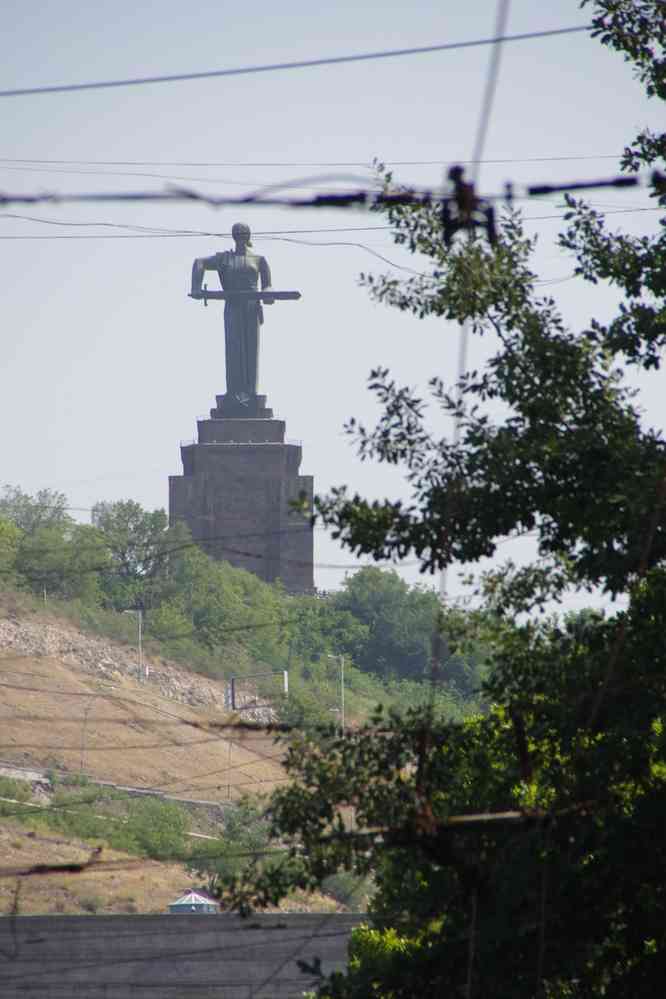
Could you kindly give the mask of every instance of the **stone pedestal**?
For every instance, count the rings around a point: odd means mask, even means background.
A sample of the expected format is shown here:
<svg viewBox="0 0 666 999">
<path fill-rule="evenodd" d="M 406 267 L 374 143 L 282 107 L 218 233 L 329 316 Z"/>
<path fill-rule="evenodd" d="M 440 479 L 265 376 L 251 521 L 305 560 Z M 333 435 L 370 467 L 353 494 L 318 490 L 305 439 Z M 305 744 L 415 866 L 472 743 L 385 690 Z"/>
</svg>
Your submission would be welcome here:
<svg viewBox="0 0 666 999">
<path fill-rule="evenodd" d="M 229 419 L 259 419 L 272 420 L 274 411 L 266 406 L 266 395 L 256 395 L 241 401 L 233 396 L 219 395 L 216 399 L 216 407 L 210 410 L 211 420 Z"/>
<path fill-rule="evenodd" d="M 205 551 L 211 556 L 252 572 L 268 582 L 280 579 L 289 592 L 311 592 L 313 588 L 313 534 L 308 517 L 295 512 L 289 504 L 304 494 L 311 510 L 313 490 L 313 477 L 299 475 L 302 452 L 300 444 L 285 442 L 285 422 L 274 418 L 263 396 L 253 397 L 246 405 L 219 395 L 210 419 L 198 420 L 198 441 L 181 446 L 183 475 L 169 477 L 169 523 L 184 522 Z"/>
</svg>

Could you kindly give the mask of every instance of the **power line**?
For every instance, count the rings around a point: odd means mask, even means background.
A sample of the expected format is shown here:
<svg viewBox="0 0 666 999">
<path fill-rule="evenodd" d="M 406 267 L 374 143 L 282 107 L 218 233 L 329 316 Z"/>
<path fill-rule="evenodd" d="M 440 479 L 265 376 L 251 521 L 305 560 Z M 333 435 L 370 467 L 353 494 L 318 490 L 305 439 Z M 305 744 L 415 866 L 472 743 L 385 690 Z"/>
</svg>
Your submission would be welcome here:
<svg viewBox="0 0 666 999">
<path fill-rule="evenodd" d="M 62 221 L 13 213 L 0 213 L 0 218 L 5 218 L 38 222 L 46 225 L 80 227 L 102 227 L 140 230 L 152 237 L 164 236 L 169 237 L 179 236 L 188 237 L 231 238 L 231 232 L 219 232 L 204 230 L 192 230 L 116 223 L 104 221 L 98 222 L 84 222 Z M 253 232 L 254 237 L 272 239 L 285 235 L 311 235 L 333 233 L 362 232 L 385 232 L 392 228 L 388 225 L 370 226 L 324 227 L 305 229 L 296 229 L 257 231 Z"/>
<path fill-rule="evenodd" d="M 139 177 L 164 181 L 191 182 L 207 184 L 216 184 L 240 187 L 247 187 L 251 181 L 226 178 L 169 174 L 140 171 L 123 170 L 62 168 L 58 166 L 36 165 L 29 163 L 18 164 L 0 160 L 0 170 L 33 173 L 38 172 L 58 174 L 70 174 L 81 176 Z M 366 183 L 366 178 L 358 174 L 321 174 L 291 180 L 285 184 L 279 183 L 264 184 L 258 194 L 285 187 L 311 187 L 325 182 L 354 183 Z M 461 163 L 468 163 L 478 168 L 483 163 L 495 162 L 480 159 L 476 154 L 474 159 L 467 161 L 457 161 Z M 373 170 L 372 164 L 365 164 L 365 169 Z M 522 162 L 508 159 L 507 163 Z M 533 162 L 553 160 L 545 158 Z M 434 165 L 443 166 L 439 161 Z M 499 52 L 499 46 L 493 51 Z M 484 124 L 482 119 L 480 127 Z"/>
<path fill-rule="evenodd" d="M 192 946 L 181 950 L 183 930 L 169 927 L 172 922 L 167 916 L 157 930 L 142 926 L 134 920 L 131 931 L 115 928 L 114 938 L 118 940 L 121 936 L 141 937 L 143 942 L 157 935 L 162 940 L 169 936 L 178 936 L 178 942 L 170 946 L 168 951 L 169 959 L 179 961 L 185 958 L 191 966 L 205 958 L 215 957 L 221 963 L 229 953 L 233 962 L 237 956 L 246 962 L 248 955 L 247 930 L 258 926 L 256 913 L 249 925 L 234 912 L 234 924 L 229 925 L 228 914 L 224 914 L 224 924 L 216 923 L 215 930 L 225 936 L 232 933 L 243 938 L 241 943 L 220 942 L 219 937 L 212 946 Z M 78 960 L 69 967 L 77 976 L 89 969 L 116 969 L 123 964 L 141 971 L 139 984 L 130 983 L 129 987 L 145 995 L 151 990 L 160 990 L 155 994 L 162 999 L 166 995 L 176 995 L 172 990 L 173 982 L 164 978 L 148 979 L 144 970 L 147 964 L 164 962 L 164 952 L 155 952 L 144 946 L 139 953 L 125 951 L 124 956 L 117 953 L 103 960 L 99 955 L 87 956 L 82 948 Z M 41 982 L 42 993 L 53 997 L 57 994 L 69 999 L 78 987 L 61 966 L 57 973 L 50 960 L 51 968 L 31 969 L 29 973 L 12 974 L 6 973 L 3 979 L 15 989 L 29 988 L 34 993 L 37 981 Z M 338 937 L 349 938 L 351 926 L 324 931 L 326 921 L 331 919 L 346 922 L 351 918 L 358 921 L 353 915 L 332 912 L 319 919 L 310 931 L 300 934 L 294 933 L 301 920 L 289 931 L 288 942 L 290 946 L 296 941 L 302 941 L 300 949 L 310 943 Z M 215 988 L 214 995 L 220 999 L 232 991 L 235 996 L 240 988 L 250 999 L 257 994 L 256 980 L 239 978 L 234 976 L 228 986 L 224 983 Z M 196 981 L 188 974 L 186 983 L 178 989 L 178 997 L 198 991 L 207 996 L 213 995 L 211 979 L 202 975 L 206 980 Z M 285 995 L 282 986 L 288 984 L 296 986 L 288 995 L 301 995 L 311 981 L 301 973 L 299 977 L 291 978 L 280 977 L 280 989 L 276 994 Z M 109 979 L 99 982 L 87 974 L 85 979 L 98 995 L 101 989 L 109 995 L 107 988 L 117 990 Z M 258 918 L 262 920 L 276 920 L 268 927 L 278 929 L 276 922 L 283 923 L 291 914 L 280 913 L 261 913 Z M 85 946 L 89 939 L 98 939 L 98 931 L 91 928 L 89 934 L 82 930 L 77 931 L 77 940 Z M 63 930 L 60 922 L 60 932 L 50 932 L 48 938 L 50 944 L 69 937 L 69 932 Z M 308 915 L 304 930 L 316 919 L 315 913 Z M 276 943 L 285 942 L 274 937 L 269 949 Z M 142 860 L 146 866 L 159 862 Z M 111 863 L 111 861 L 100 861 L 97 866 Z M 26 967 L 22 959 L 18 967 Z M 262 996 L 268 995 L 262 986 Z M 282 970 L 284 963 L 275 970 Z"/>
<path fill-rule="evenodd" d="M 239 541 L 243 539 L 265 539 L 287 533 L 310 531 L 308 525 L 301 527 L 294 527 L 265 532 L 253 532 L 235 535 L 220 535 L 183 542 L 146 557 L 145 562 L 154 566 L 183 551 L 193 548 L 204 548 L 213 544 L 217 551 L 243 557 L 252 560 L 259 561 L 270 556 L 263 553 L 228 546 L 220 542 L 229 541 Z M 58 577 L 77 578 L 90 573 L 96 573 L 108 577 L 125 575 L 122 569 L 106 562 L 102 564 L 70 568 L 61 567 L 41 569 L 37 566 L 27 571 L 36 579 L 47 579 L 53 576 Z M 373 567 L 379 562 L 392 562 L 391 556 L 366 562 L 338 563 L 311 562 L 308 560 L 286 559 L 282 560 L 292 564 L 307 566 L 313 564 L 315 568 L 338 570 L 355 570 Z M 42 545 L 31 549 L 29 553 L 32 557 L 59 550 L 57 546 Z M 532 536 L 538 532 L 526 532 L 497 540 L 496 545 L 507 543 L 523 537 Z M 421 560 L 406 561 L 401 560 L 398 564 L 402 567 L 415 567 L 421 565 Z M 11 569 L 0 569 L 0 575 L 10 575 L 17 570 L 20 574 L 25 571 L 18 565 Z M 82 556 L 97 552 L 96 548 L 73 552 Z M 150 583 L 152 577 L 146 575 L 145 580 Z M 239 626 L 241 631 L 247 626 Z M 289 619 L 282 623 L 289 623 Z"/>
<path fill-rule="evenodd" d="M 365 244 L 357 241 L 321 241 L 317 242 L 290 237 L 271 236 L 266 238 L 298 245 L 322 247 L 348 247 L 361 249 L 392 267 L 419 276 L 426 276 L 422 272 L 391 260 Z M 135 226 L 112 223 L 89 223 L 47 220 L 13 214 L 8 214 L 0 217 L 5 217 L 37 222 L 44 224 L 76 227 L 100 225 L 131 229 Z M 170 233 L 155 233 L 165 237 L 172 236 L 187 235 L 188 238 L 194 236 L 200 237 L 208 234 L 191 232 L 185 233 L 176 232 Z M 86 234 L 91 238 L 96 238 L 94 234 Z M 149 228 L 141 226 L 136 228 L 145 229 Z"/>
<path fill-rule="evenodd" d="M 216 183 L 242 187 L 247 185 L 247 181 L 223 178 L 218 178 L 166 175 L 161 173 L 113 170 L 60 168 L 27 164 L 23 165 L 7 165 L 5 161 L 0 161 L 0 169 L 7 171 L 33 173 L 38 172 L 60 174 L 70 174 L 83 176 L 139 177 L 143 178 L 163 180 L 193 181 L 205 183 Z"/>
<path fill-rule="evenodd" d="M 659 211 L 663 211 L 663 208 L 656 206 L 638 207 L 623 209 L 610 209 L 603 211 L 603 216 L 618 214 L 634 214 L 644 212 Z M 524 216 L 522 221 L 540 221 L 547 220 L 562 219 L 566 217 L 565 215 L 549 215 L 545 216 Z"/>
<path fill-rule="evenodd" d="M 309 162 L 298 161 L 290 162 L 259 161 L 255 162 L 185 161 L 166 161 L 162 160 L 138 161 L 98 160 L 37 159 L 0 157 L 0 163 L 108 166 L 139 166 L 205 168 L 252 168 L 256 167 L 277 168 L 307 168 L 352 167 L 373 169 L 374 165 L 372 161 L 331 161 Z M 618 160 L 620 153 L 608 154 L 572 154 L 529 157 L 518 157 L 486 159 L 480 161 L 483 165 L 579 161 L 609 159 Z M 443 166 L 443 160 L 387 160 L 382 161 L 385 166 Z M 471 165 L 476 161 L 456 158 L 456 162 L 462 165 Z"/>
<path fill-rule="evenodd" d="M 89 748 L 88 752 L 113 752 L 132 750 L 163 749 L 167 747 L 188 749 L 197 746 L 219 742 L 222 737 L 218 735 L 176 744 L 171 741 L 162 741 L 155 743 L 141 743 L 122 746 L 114 744 Z M 5 751 L 27 750 L 70 751 L 80 751 L 80 743 L 72 745 L 19 743 L 0 744 L 0 750 Z"/>
<path fill-rule="evenodd" d="M 91 169 L 83 170 L 68 168 L 64 169 L 58 168 L 27 165 L 4 165 L 0 164 L 0 169 L 15 172 L 44 172 L 58 174 L 72 174 L 80 176 L 89 176 L 136 177 L 169 181 L 183 181 L 203 183 L 212 183 L 232 186 L 247 187 L 250 181 L 214 177 L 171 175 L 140 171 L 120 171 Z M 327 174 L 301 178 L 284 184 L 276 183 L 274 187 L 279 188 L 283 186 L 300 187 L 311 187 L 316 184 L 325 182 L 354 183 L 367 183 L 367 178 L 356 174 Z M 266 183 L 262 187 L 268 190 L 274 185 Z"/>
<path fill-rule="evenodd" d="M 491 112 L 498 81 L 500 62 L 503 49 L 501 43 L 492 48 L 472 156 L 473 168 L 472 191 L 478 183 L 481 161 L 489 127 Z M 462 382 L 466 371 L 470 328 L 469 320 L 462 324 L 459 334 L 457 373 L 457 402 L 459 408 L 462 403 Z M 504 38 L 510 4 L 510 0 L 498 0 L 496 18 L 495 35 L 500 38 Z M 439 587 L 441 601 L 445 604 L 447 592 L 447 565 L 441 569 Z M 454 447 L 459 443 L 463 415 L 459 411 L 454 421 L 453 436 Z"/>
<path fill-rule="evenodd" d="M 175 231 L 167 232 L 109 234 L 102 233 L 72 234 L 24 235 L 18 234 L 0 235 L 0 241 L 99 240 L 156 239 L 224 238 L 226 234 Z M 389 230 L 390 226 L 378 226 L 374 227 L 357 227 L 334 229 L 290 230 L 306 234 L 311 233 Z M 603 215 L 632 214 L 664 210 L 658 206 L 619 209 L 608 209 L 603 211 Z M 529 222 L 534 221 L 557 220 L 565 218 L 565 213 L 539 216 L 523 216 L 522 221 Z M 295 242 L 297 240 L 290 240 L 267 234 L 257 233 L 255 236 L 278 241 Z M 341 244 L 334 243 L 328 244 L 304 243 L 304 245 L 350 245 L 368 248 L 359 243 Z M 114 225 L 110 223 L 79 223 L 83 225 Z M 75 224 L 54 222 L 51 224 Z M 397 267 L 401 265 L 391 264 Z"/>
<path fill-rule="evenodd" d="M 251 206 L 295 208 L 364 208 L 372 210 L 383 207 L 420 206 L 451 202 L 452 198 L 435 189 L 402 186 L 394 190 L 363 189 L 343 191 L 336 190 L 305 197 L 266 196 L 267 191 L 299 185 L 300 181 L 274 185 L 247 195 L 234 197 L 210 195 L 192 188 L 172 186 L 158 191 L 82 192 L 0 193 L 0 205 L 24 204 L 103 203 L 200 203 L 214 208 Z M 527 196 L 536 196 L 550 191 L 589 190 L 600 188 L 621 188 L 642 186 L 642 180 L 637 176 L 616 177 L 563 183 L 556 186 L 539 184 L 527 188 Z M 484 195 L 484 201 L 504 201 L 510 204 L 514 199 L 514 193 Z M 660 190 L 666 183 L 662 175 L 655 171 L 646 183 Z"/>
<path fill-rule="evenodd" d="M 498 44 L 493 47 L 488 70 L 474 146 L 473 156 L 471 161 L 475 168 L 474 173 L 474 181 L 476 182 L 478 175 L 478 169 L 481 163 L 489 126 L 491 113 L 497 86 L 501 57 L 503 49 L 501 44 L 504 40 L 510 4 L 510 0 L 498 0 L 495 30 L 495 35 L 498 39 Z"/>
<path fill-rule="evenodd" d="M 277 736 L 304 731 L 303 725 L 275 721 L 266 723 L 242 721 L 228 721 L 186 719 L 158 707 L 128 698 L 119 698 L 105 693 L 97 694 L 93 691 L 66 691 L 50 688 L 38 688 L 2 682 L 1 687 L 26 692 L 68 697 L 100 698 L 111 702 L 124 701 L 130 704 L 143 704 L 157 713 L 172 717 L 175 721 L 165 722 L 157 719 L 139 718 L 133 715 L 125 719 L 97 717 L 94 722 L 101 725 L 121 724 L 131 726 L 138 722 L 155 727 L 180 723 L 208 737 L 180 742 L 168 741 L 155 744 L 146 743 L 134 745 L 91 746 L 87 752 L 136 750 L 168 747 L 172 749 L 185 748 L 222 741 L 231 742 L 239 748 L 245 749 L 244 743 L 254 737 L 264 742 L 268 736 Z M 13 751 L 17 749 L 79 751 L 80 745 L 47 745 L 31 743 L 19 744 L 0 745 L 0 749 Z M 200 774 L 168 782 L 163 785 L 148 785 L 143 787 L 127 786 L 134 790 L 159 791 L 164 787 L 187 780 L 195 780 L 210 774 Z M 306 726 L 310 730 L 329 735 L 339 731 L 339 725 L 333 722 Z M 255 765 L 277 762 L 277 758 L 269 755 L 264 755 L 261 761 L 243 761 L 228 770 L 240 769 Z M 43 721 L 42 716 L 27 716 L 17 715 L 4 720 L 17 722 L 28 721 Z M 82 719 L 78 717 L 58 717 L 57 720 L 80 724 Z M 123 789 L 123 785 L 97 780 L 97 784 Z M 391 729 L 377 729 L 378 733 L 388 734 Z M 261 782 L 274 782 L 275 778 L 270 777 Z M 225 768 L 211 773 L 229 771 Z M 256 749 L 250 752 L 260 755 Z M 348 726 L 345 731 L 354 731 Z M 231 733 L 231 738 L 223 733 Z"/>
<path fill-rule="evenodd" d="M 267 239 L 306 246 L 325 247 L 345 247 L 361 249 L 395 269 L 402 270 L 416 276 L 427 277 L 427 273 L 395 262 L 363 243 L 356 241 L 313 241 L 287 237 L 273 236 L 264 236 Z M 86 234 L 75 236 L 61 235 L 47 236 L 24 236 L 18 235 L 0 236 L 0 240 L 84 239 L 141 238 L 200 238 L 211 234 L 204 232 L 157 232 L 145 234 L 136 233 L 120 235 L 96 234 Z M 0 216 L 44 223 L 48 225 L 82 227 L 106 226 L 131 229 L 144 227 L 104 222 L 98 223 L 70 222 L 39 219 L 27 216 L 7 214 Z M 564 277 L 537 281 L 536 284 L 548 284 L 571 280 L 574 275 Z"/>
<path fill-rule="evenodd" d="M 8 89 L 0 91 L 0 97 L 14 97 L 104 89 L 160 83 L 168 83 L 308 68 L 330 65 L 348 64 L 358 62 L 427 54 L 496 44 L 500 42 L 529 40 L 559 36 L 589 31 L 593 25 L 585 25 L 516 34 L 499 38 L 495 37 L 430 45 L 320 58 L 187 73 L 118 79 L 114 80 Z"/>
</svg>

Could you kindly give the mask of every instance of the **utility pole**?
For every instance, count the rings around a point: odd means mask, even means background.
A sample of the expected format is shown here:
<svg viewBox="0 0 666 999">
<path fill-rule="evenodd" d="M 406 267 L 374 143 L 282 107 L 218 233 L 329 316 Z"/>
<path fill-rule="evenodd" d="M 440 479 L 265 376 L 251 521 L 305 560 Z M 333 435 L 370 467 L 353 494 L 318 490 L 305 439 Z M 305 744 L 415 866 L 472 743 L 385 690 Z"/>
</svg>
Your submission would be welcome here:
<svg viewBox="0 0 666 999">
<path fill-rule="evenodd" d="M 340 668 L 340 703 L 341 725 L 342 731 L 344 734 L 345 726 L 345 697 L 344 674 L 344 655 L 337 656 L 332 654 L 327 654 L 327 658 L 335 660 L 339 660 Z"/>
<path fill-rule="evenodd" d="M 475 209 L 484 208 L 486 237 L 491 244 L 495 242 L 495 223 L 491 205 L 484 205 L 483 199 L 475 197 L 475 188 L 479 185 L 480 171 L 497 84 L 503 47 L 500 40 L 505 35 L 511 0 L 498 0 L 496 14 L 494 36 L 499 42 L 491 47 L 490 61 L 484 91 L 479 123 L 477 127 L 472 158 L 472 178 L 470 184 L 463 181 L 463 170 L 459 167 L 453 167 L 449 172 L 449 179 L 454 185 L 454 200 L 457 204 L 458 220 L 453 220 L 451 230 L 447 234 L 445 218 L 445 238 L 448 242 L 457 228 L 466 228 L 469 241 L 473 241 L 475 228 L 480 222 L 472 217 Z M 461 382 L 466 371 L 468 342 L 471 325 L 468 320 L 463 323 L 460 333 L 458 363 L 457 400 L 460 407 L 455 419 L 453 439 L 454 446 L 459 443 L 461 427 L 460 409 L 462 402 Z M 439 597 L 442 604 L 446 606 L 447 594 L 447 571 L 445 567 L 440 573 L 439 588 Z"/>
<path fill-rule="evenodd" d="M 96 698 L 95 694 L 87 704 L 84 710 L 84 716 L 81 737 L 80 770 L 83 774 L 84 769 L 86 746 L 86 737 L 88 718 L 91 709 Z"/>
<path fill-rule="evenodd" d="M 126 610 L 122 613 L 137 615 L 138 631 L 138 655 L 139 675 L 147 678 L 149 673 L 148 667 L 146 666 L 144 671 L 142 643 L 143 619 L 143 612 L 142 608 L 132 609 Z"/>
</svg>

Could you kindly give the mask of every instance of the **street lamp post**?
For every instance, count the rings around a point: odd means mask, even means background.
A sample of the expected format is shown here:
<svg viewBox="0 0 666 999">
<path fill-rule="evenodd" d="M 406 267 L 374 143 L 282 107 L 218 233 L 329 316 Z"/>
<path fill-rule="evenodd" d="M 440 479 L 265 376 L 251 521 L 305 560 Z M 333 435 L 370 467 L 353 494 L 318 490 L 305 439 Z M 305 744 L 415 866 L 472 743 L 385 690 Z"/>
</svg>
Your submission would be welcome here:
<svg viewBox="0 0 666 999">
<path fill-rule="evenodd" d="M 143 610 L 140 608 L 136 609 L 130 609 L 123 612 L 127 614 L 137 614 L 138 632 L 138 645 L 139 667 L 140 675 L 148 676 L 148 668 L 146 667 L 144 672 L 142 644 L 142 628 Z"/>
<path fill-rule="evenodd" d="M 344 655 L 337 656 L 332 654 L 328 654 L 327 658 L 335 660 L 339 660 L 340 666 L 340 700 L 341 706 L 340 710 L 341 714 L 341 727 L 344 734 L 345 726 L 345 698 L 344 675 Z"/>
<path fill-rule="evenodd" d="M 81 741 L 80 770 L 83 774 L 84 768 L 86 745 L 86 733 L 89 714 L 94 702 L 96 695 L 91 698 L 84 710 L 84 716 L 82 728 Z"/>
</svg>

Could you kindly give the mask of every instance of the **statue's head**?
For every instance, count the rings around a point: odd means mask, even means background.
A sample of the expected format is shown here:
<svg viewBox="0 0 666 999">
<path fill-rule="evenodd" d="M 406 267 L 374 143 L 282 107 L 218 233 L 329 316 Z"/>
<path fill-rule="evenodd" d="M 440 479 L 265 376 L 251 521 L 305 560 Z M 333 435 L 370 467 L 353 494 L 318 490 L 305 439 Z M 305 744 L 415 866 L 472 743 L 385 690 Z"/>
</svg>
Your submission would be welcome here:
<svg viewBox="0 0 666 999">
<path fill-rule="evenodd" d="M 233 238 L 236 243 L 241 243 L 247 246 L 251 246 L 251 231 L 249 226 L 244 223 L 235 223 L 232 227 L 231 233 Z"/>
</svg>

